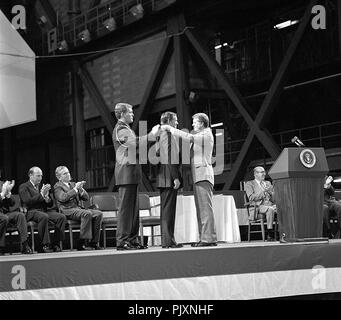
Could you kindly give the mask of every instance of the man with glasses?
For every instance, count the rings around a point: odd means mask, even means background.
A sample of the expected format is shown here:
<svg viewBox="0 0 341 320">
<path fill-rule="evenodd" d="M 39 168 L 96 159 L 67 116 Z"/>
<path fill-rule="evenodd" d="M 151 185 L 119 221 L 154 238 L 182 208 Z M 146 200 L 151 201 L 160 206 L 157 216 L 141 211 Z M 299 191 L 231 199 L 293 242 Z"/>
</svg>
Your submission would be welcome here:
<svg viewBox="0 0 341 320">
<path fill-rule="evenodd" d="M 251 204 L 255 205 L 256 209 L 255 208 L 256 212 L 249 211 L 252 216 L 253 214 L 255 219 L 266 218 L 267 228 L 268 230 L 267 241 L 274 241 L 275 237 L 273 230 L 274 215 L 276 211 L 276 206 L 274 203 L 273 198 L 274 190 L 272 185 L 270 181 L 265 181 L 265 177 L 266 173 L 263 167 L 259 166 L 254 168 L 254 180 L 247 181 L 245 185 L 245 190 L 248 198 Z"/>
<path fill-rule="evenodd" d="M 83 208 L 81 201 L 89 201 L 89 196 L 87 192 L 84 188 L 85 181 L 72 182 L 70 173 L 67 167 L 63 166 L 58 166 L 55 171 L 56 176 L 59 181 L 54 186 L 54 194 L 57 206 L 62 213 L 70 220 L 80 221 L 80 238 L 77 249 L 81 251 L 86 250 L 99 250 L 104 249 L 99 246 L 100 233 L 101 229 L 103 215 L 100 210 Z"/>
</svg>

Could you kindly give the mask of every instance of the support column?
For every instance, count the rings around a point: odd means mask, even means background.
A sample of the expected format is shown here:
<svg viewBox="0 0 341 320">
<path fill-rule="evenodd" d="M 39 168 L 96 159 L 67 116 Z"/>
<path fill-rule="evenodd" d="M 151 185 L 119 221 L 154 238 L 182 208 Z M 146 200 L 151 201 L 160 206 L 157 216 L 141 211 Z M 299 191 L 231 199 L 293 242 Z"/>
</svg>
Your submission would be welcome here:
<svg viewBox="0 0 341 320">
<path fill-rule="evenodd" d="M 82 85 L 78 74 L 79 70 L 79 66 L 77 62 L 73 63 L 72 86 L 72 91 L 73 101 L 72 106 L 73 108 L 72 113 L 73 129 L 72 127 L 73 137 L 73 145 L 74 165 L 73 176 L 74 180 L 85 180 L 86 168 L 86 151 L 85 134 L 84 111 Z"/>
<path fill-rule="evenodd" d="M 184 128 L 191 129 L 191 113 L 190 106 L 186 102 L 186 97 L 189 93 L 188 59 L 186 47 L 185 36 L 179 33 L 183 32 L 186 26 L 185 20 L 183 14 L 180 14 L 170 20 L 168 26 L 168 33 L 174 34 L 174 52 L 175 74 L 176 103 L 176 110 L 180 129 Z M 183 165 L 182 168 L 183 190 L 187 191 L 192 189 L 192 183 L 190 165 Z"/>
</svg>

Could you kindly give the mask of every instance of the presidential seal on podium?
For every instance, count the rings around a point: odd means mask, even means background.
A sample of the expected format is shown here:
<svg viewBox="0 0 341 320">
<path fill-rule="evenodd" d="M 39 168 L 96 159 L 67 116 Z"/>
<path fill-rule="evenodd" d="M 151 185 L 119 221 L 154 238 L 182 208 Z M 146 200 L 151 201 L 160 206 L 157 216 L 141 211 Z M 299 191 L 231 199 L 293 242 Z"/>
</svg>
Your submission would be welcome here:
<svg viewBox="0 0 341 320">
<path fill-rule="evenodd" d="M 305 149 L 301 151 L 300 156 L 300 160 L 303 165 L 307 168 L 311 168 L 315 166 L 316 162 L 316 157 L 313 151 L 309 149 Z"/>
</svg>

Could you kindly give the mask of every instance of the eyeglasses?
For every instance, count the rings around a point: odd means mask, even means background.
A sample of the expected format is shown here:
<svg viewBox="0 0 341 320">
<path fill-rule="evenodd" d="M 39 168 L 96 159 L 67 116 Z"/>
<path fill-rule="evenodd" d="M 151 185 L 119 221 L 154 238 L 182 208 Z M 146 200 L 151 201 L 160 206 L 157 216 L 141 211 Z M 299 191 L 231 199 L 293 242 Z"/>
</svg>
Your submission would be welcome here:
<svg viewBox="0 0 341 320">
<path fill-rule="evenodd" d="M 265 171 L 258 171 L 255 173 L 265 173 Z"/>
</svg>

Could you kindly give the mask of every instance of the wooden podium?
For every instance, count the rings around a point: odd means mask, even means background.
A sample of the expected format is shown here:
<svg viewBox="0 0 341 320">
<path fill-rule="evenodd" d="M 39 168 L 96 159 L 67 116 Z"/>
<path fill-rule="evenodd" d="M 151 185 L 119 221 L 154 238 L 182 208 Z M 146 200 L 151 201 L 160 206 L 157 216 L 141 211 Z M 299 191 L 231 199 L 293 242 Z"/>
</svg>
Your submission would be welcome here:
<svg viewBox="0 0 341 320">
<path fill-rule="evenodd" d="M 324 150 L 323 148 L 304 148 L 285 148 L 279 156 L 271 168 L 269 174 L 273 181 L 274 189 L 274 198 L 277 206 L 280 237 L 281 241 L 285 242 L 310 240 L 322 237 L 323 217 L 323 199 L 324 201 L 323 188 L 324 178 L 329 170 Z"/>
</svg>

